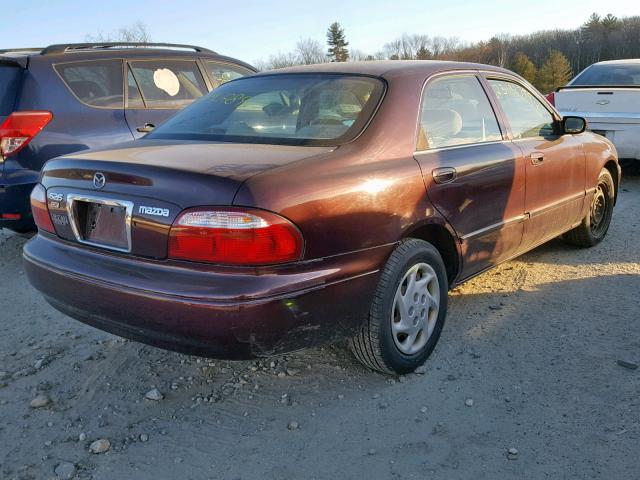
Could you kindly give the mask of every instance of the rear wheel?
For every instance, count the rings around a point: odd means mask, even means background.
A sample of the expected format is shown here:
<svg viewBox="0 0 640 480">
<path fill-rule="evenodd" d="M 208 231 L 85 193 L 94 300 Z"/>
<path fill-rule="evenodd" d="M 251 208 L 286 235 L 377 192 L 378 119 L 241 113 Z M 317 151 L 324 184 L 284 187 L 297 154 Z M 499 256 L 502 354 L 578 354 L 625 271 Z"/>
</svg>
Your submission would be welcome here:
<svg viewBox="0 0 640 480">
<path fill-rule="evenodd" d="M 615 195 L 615 188 L 612 176 L 608 170 L 603 169 L 600 174 L 598 182 L 589 211 L 579 226 L 566 233 L 563 238 L 567 241 L 577 246 L 586 248 L 594 246 L 603 240 L 608 231 L 612 217 Z"/>
<path fill-rule="evenodd" d="M 422 240 L 409 239 L 400 243 L 391 255 L 382 272 L 368 318 L 350 342 L 351 348 L 356 358 L 369 368 L 385 373 L 396 373 L 403 374 L 411 372 L 424 363 L 433 350 L 439 338 L 446 316 L 448 288 L 445 266 L 439 253 L 432 245 Z"/>
</svg>

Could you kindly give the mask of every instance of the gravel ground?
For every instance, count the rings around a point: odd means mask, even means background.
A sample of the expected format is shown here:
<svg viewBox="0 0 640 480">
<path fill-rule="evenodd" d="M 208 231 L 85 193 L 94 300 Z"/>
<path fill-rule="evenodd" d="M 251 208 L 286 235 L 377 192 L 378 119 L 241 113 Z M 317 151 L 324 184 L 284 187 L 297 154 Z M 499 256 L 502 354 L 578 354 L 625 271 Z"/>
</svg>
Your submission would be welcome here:
<svg viewBox="0 0 640 480">
<path fill-rule="evenodd" d="M 220 362 L 171 353 L 121 339 L 80 324 L 50 308 L 28 284 L 20 266 L 24 237 L 0 232 L 0 478 L 173 479 L 444 479 L 467 478 L 636 479 L 640 474 L 640 369 L 633 369 L 640 361 L 640 177 L 626 177 L 607 240 L 592 250 L 578 250 L 555 241 L 480 276 L 452 292 L 448 321 L 441 339 L 424 372 L 394 379 L 364 370 L 343 346 L 330 346 L 257 362 Z"/>
</svg>

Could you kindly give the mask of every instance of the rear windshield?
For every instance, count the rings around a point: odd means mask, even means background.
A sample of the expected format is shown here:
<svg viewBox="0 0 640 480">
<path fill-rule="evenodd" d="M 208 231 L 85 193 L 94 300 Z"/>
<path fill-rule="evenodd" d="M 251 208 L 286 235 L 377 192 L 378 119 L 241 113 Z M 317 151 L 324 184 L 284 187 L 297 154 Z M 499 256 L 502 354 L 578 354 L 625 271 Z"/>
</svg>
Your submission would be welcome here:
<svg viewBox="0 0 640 480">
<path fill-rule="evenodd" d="M 571 84 L 573 86 L 640 86 L 640 64 L 606 64 L 604 65 L 593 65 L 580 74 Z"/>
<path fill-rule="evenodd" d="M 22 68 L 11 65 L 4 65 L 0 64 L 0 116 L 8 116 L 13 110 L 22 72 Z"/>
<path fill-rule="evenodd" d="M 242 78 L 224 84 L 173 117 L 144 138 L 204 140 L 243 143 L 283 144 L 298 145 L 336 145 L 354 138 L 362 129 L 373 113 L 382 96 L 384 85 L 380 79 L 363 76 L 335 74 L 280 74 Z"/>
</svg>

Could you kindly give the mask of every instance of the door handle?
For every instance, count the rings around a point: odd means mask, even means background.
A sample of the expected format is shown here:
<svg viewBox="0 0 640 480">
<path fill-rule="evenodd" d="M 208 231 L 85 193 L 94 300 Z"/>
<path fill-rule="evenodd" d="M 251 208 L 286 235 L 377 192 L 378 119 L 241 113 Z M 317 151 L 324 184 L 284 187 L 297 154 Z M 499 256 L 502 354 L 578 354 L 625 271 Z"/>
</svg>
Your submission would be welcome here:
<svg viewBox="0 0 640 480">
<path fill-rule="evenodd" d="M 137 128 L 136 130 L 141 133 L 148 133 L 152 131 L 155 127 L 155 125 L 151 123 L 146 123 L 142 126 Z"/>
<path fill-rule="evenodd" d="M 441 168 L 437 168 L 432 171 L 432 175 L 435 182 L 439 184 L 449 183 L 455 180 L 457 176 L 457 172 L 455 168 L 449 167 L 443 167 Z"/>
<path fill-rule="evenodd" d="M 534 166 L 542 164 L 544 161 L 544 154 L 539 152 L 533 152 L 535 153 L 531 153 L 530 158 L 531 158 L 531 162 Z"/>
</svg>

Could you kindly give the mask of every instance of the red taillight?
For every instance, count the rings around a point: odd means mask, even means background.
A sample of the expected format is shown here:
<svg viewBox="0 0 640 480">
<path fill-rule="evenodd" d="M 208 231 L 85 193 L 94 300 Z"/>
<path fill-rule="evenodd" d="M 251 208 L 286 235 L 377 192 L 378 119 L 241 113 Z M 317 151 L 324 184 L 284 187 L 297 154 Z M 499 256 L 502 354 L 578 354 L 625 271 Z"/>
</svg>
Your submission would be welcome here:
<svg viewBox="0 0 640 480">
<path fill-rule="evenodd" d="M 23 111 L 10 114 L 0 126 L 0 156 L 4 158 L 16 153 L 25 147 L 52 119 L 52 113 L 47 111 Z"/>
<path fill-rule="evenodd" d="M 289 221 L 273 213 L 251 209 L 221 208 L 198 208 L 186 210 L 180 214 L 171 228 L 168 254 L 169 258 L 211 263 L 237 265 L 263 265 L 283 263 L 299 260 L 302 256 L 303 248 L 303 238 L 298 229 Z"/>
<path fill-rule="evenodd" d="M 51 233 L 55 233 L 55 229 L 48 210 L 46 195 L 46 190 L 41 184 L 37 184 L 32 191 L 30 198 L 33 217 L 34 221 L 38 228 L 47 231 Z"/>
<path fill-rule="evenodd" d="M 555 106 L 555 92 L 552 92 L 547 95 L 546 94 L 546 98 L 551 105 Z"/>
</svg>

